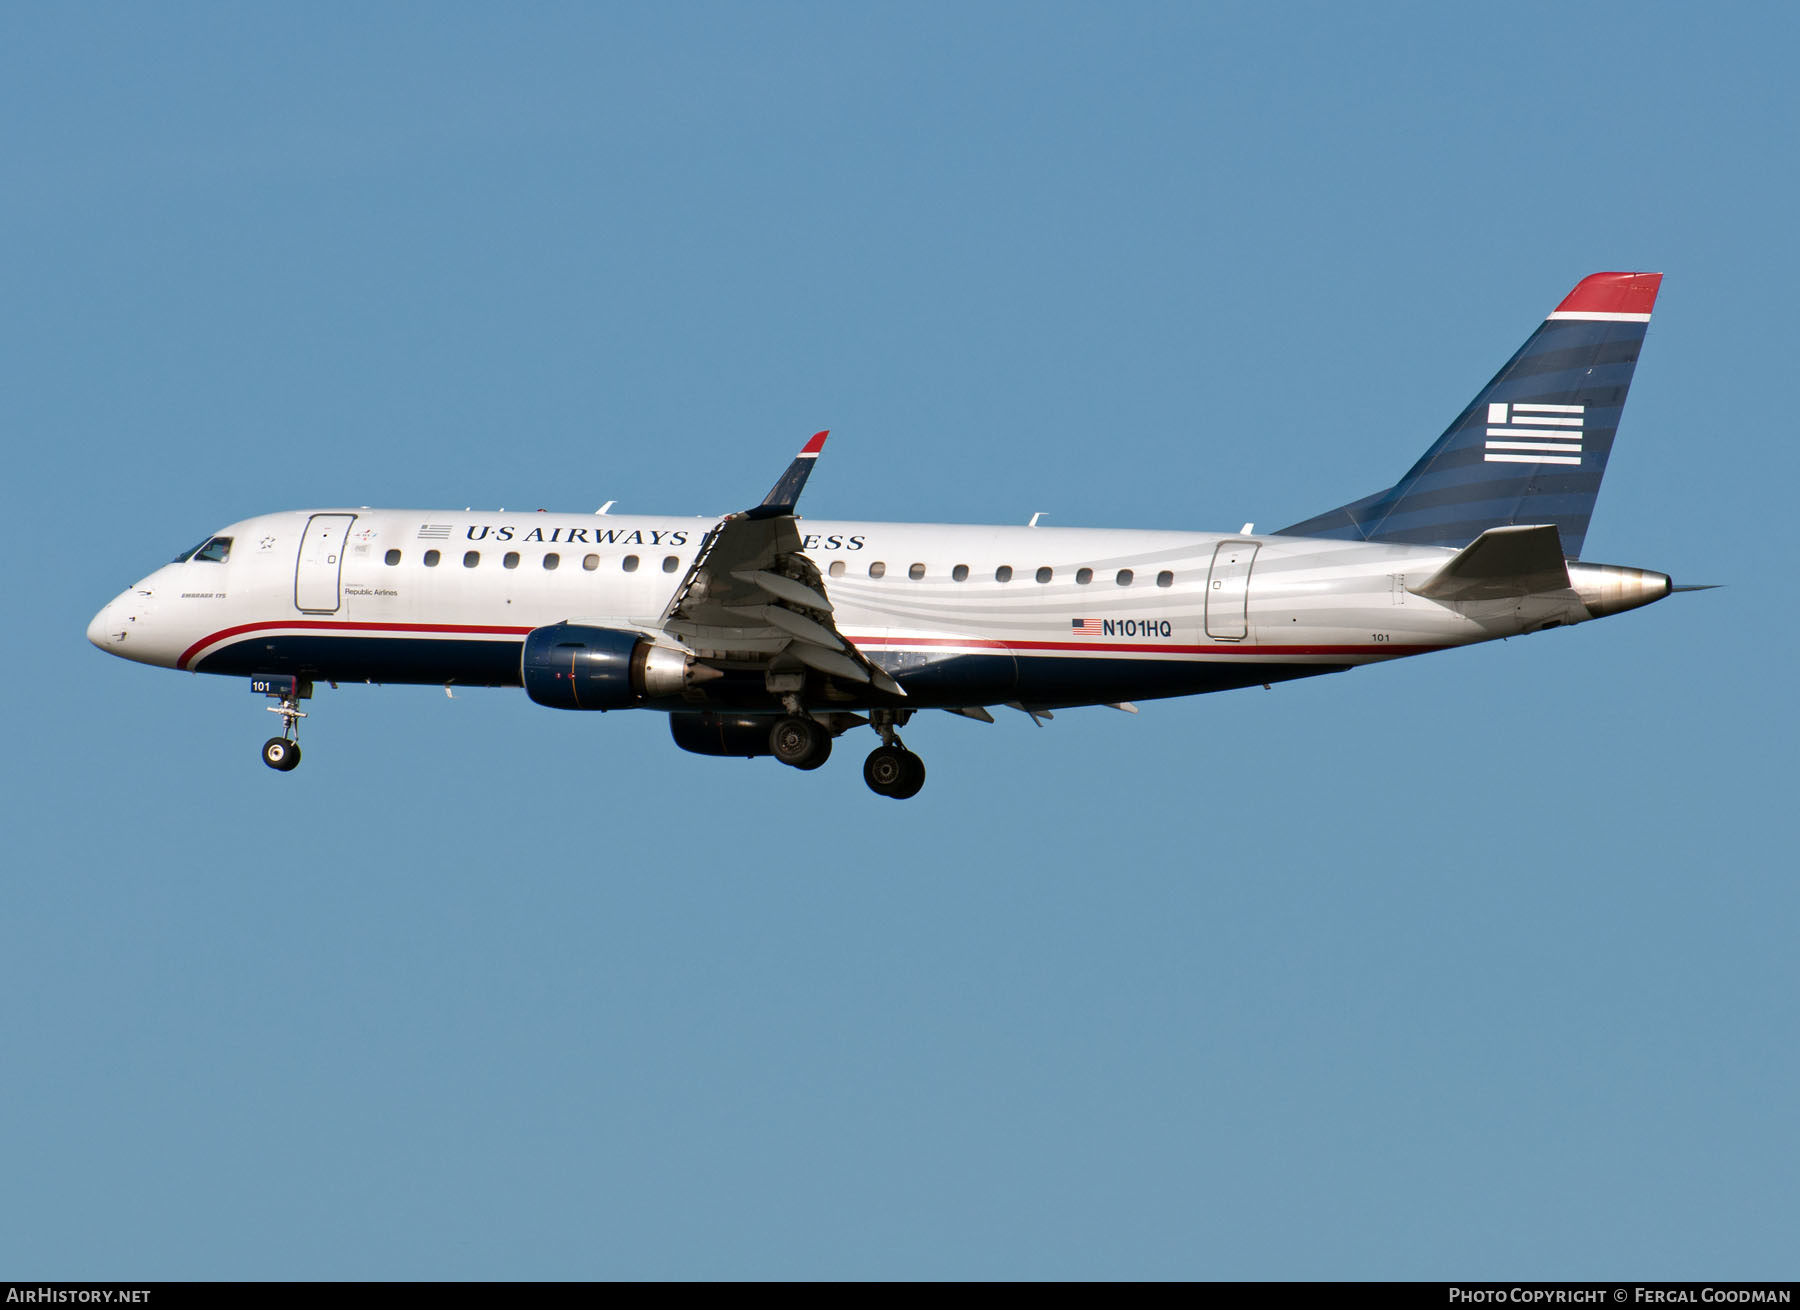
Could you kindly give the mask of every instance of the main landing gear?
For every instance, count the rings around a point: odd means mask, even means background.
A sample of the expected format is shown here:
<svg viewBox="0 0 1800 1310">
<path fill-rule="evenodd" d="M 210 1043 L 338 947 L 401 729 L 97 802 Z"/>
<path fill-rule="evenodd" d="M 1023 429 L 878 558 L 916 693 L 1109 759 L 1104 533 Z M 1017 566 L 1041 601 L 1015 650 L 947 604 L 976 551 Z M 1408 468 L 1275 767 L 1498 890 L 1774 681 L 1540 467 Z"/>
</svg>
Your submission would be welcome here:
<svg viewBox="0 0 1800 1310">
<path fill-rule="evenodd" d="M 879 795 L 903 800 L 917 794 L 924 784 L 926 771 L 922 760 L 904 747 L 895 729 L 910 719 L 911 711 L 874 710 L 868 721 L 882 737 L 882 744 L 866 758 L 862 774 L 869 787 Z M 776 720 L 768 734 L 769 752 L 782 763 L 801 770 L 814 770 L 824 764 L 831 754 L 834 732 L 842 732 L 851 724 L 861 724 L 864 720 L 850 715 L 828 716 L 824 722 L 797 711 L 798 706 L 790 706 L 790 713 Z"/>
<path fill-rule="evenodd" d="M 871 716 L 871 723 L 882 737 L 883 744 L 867 757 L 863 770 L 866 784 L 879 795 L 897 799 L 907 799 L 917 794 L 924 785 L 926 772 L 922 759 L 905 748 L 896 732 L 896 723 L 910 717 L 910 712 L 897 712 L 890 710 L 877 710 Z"/>
<path fill-rule="evenodd" d="M 780 762 L 801 770 L 814 770 L 824 764 L 831 754 L 832 738 L 830 731 L 816 720 L 796 715 L 789 715 L 776 721 L 770 732 L 770 747 L 773 754 Z"/>
<path fill-rule="evenodd" d="M 311 697 L 312 683 L 285 675 L 259 675 L 252 678 L 252 690 L 279 702 L 264 708 L 282 719 L 282 735 L 268 739 L 262 747 L 262 760 L 269 768 L 282 772 L 292 771 L 300 763 L 301 751 L 297 740 L 298 720 L 308 716 L 298 708 L 299 700 Z"/>
</svg>

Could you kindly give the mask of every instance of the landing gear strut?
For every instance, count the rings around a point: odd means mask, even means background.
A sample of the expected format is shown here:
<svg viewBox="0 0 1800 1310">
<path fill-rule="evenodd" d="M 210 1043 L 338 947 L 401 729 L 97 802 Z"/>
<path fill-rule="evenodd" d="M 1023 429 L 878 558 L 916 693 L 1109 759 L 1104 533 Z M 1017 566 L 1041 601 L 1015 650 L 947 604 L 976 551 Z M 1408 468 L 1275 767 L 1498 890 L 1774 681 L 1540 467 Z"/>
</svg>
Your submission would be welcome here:
<svg viewBox="0 0 1800 1310">
<path fill-rule="evenodd" d="M 311 683 L 289 676 L 260 675 L 252 678 L 252 690 L 279 702 L 265 707 L 269 712 L 278 714 L 282 721 L 282 735 L 266 740 L 262 748 L 262 761 L 272 769 L 283 772 L 291 771 L 300 763 L 301 751 L 297 740 L 298 720 L 308 716 L 297 707 L 301 699 L 311 698 Z"/>
<path fill-rule="evenodd" d="M 905 721 L 900 716 L 911 717 L 907 711 L 876 710 L 871 716 L 871 723 L 882 737 L 883 744 L 867 757 L 863 770 L 866 784 L 879 795 L 900 799 L 912 798 L 923 787 L 926 774 L 924 763 L 919 757 L 905 748 L 896 731 L 896 723 Z"/>
</svg>

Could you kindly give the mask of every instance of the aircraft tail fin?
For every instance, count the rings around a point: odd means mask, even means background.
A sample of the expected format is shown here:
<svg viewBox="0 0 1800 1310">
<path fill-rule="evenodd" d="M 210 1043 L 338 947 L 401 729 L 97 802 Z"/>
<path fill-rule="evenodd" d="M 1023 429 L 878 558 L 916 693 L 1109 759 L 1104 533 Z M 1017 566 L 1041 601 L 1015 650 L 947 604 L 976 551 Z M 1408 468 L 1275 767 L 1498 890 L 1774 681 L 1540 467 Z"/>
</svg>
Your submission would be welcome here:
<svg viewBox="0 0 1800 1310">
<path fill-rule="evenodd" d="M 1516 525 L 1554 525 L 1569 559 L 1579 557 L 1661 280 L 1661 273 L 1603 272 L 1583 278 L 1405 476 L 1392 487 L 1280 530 L 1282 534 L 1463 548 L 1488 529 Z"/>
</svg>

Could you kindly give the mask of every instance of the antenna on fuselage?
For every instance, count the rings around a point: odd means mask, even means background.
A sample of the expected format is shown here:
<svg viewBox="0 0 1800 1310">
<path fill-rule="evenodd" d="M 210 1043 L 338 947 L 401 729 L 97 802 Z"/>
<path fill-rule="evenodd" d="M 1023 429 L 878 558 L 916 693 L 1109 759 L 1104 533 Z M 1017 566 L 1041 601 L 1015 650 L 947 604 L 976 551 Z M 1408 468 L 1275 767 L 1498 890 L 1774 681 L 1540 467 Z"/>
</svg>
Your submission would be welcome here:
<svg viewBox="0 0 1800 1310">
<path fill-rule="evenodd" d="M 1046 512 L 1045 511 L 1034 512 L 1026 526 L 1035 528 L 1038 524 L 1039 520 Z"/>
<path fill-rule="evenodd" d="M 595 511 L 596 515 L 606 515 L 616 502 L 615 500 L 610 500 L 606 502 Z"/>
</svg>

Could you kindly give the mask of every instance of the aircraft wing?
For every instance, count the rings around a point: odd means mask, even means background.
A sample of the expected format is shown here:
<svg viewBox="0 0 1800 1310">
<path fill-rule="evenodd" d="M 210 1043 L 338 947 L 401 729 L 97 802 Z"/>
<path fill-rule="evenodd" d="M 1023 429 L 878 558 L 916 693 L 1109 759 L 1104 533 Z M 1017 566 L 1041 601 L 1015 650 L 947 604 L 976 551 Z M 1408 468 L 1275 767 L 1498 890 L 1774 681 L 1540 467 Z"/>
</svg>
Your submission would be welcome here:
<svg viewBox="0 0 1800 1310">
<path fill-rule="evenodd" d="M 793 509 L 828 434 L 820 431 L 806 445 L 760 505 L 722 519 L 708 534 L 660 621 L 661 628 L 703 657 L 758 662 L 777 668 L 787 660 L 850 682 L 867 683 L 890 695 L 905 696 L 903 689 L 836 630 L 831 603 L 818 567 L 804 554 Z"/>
</svg>

